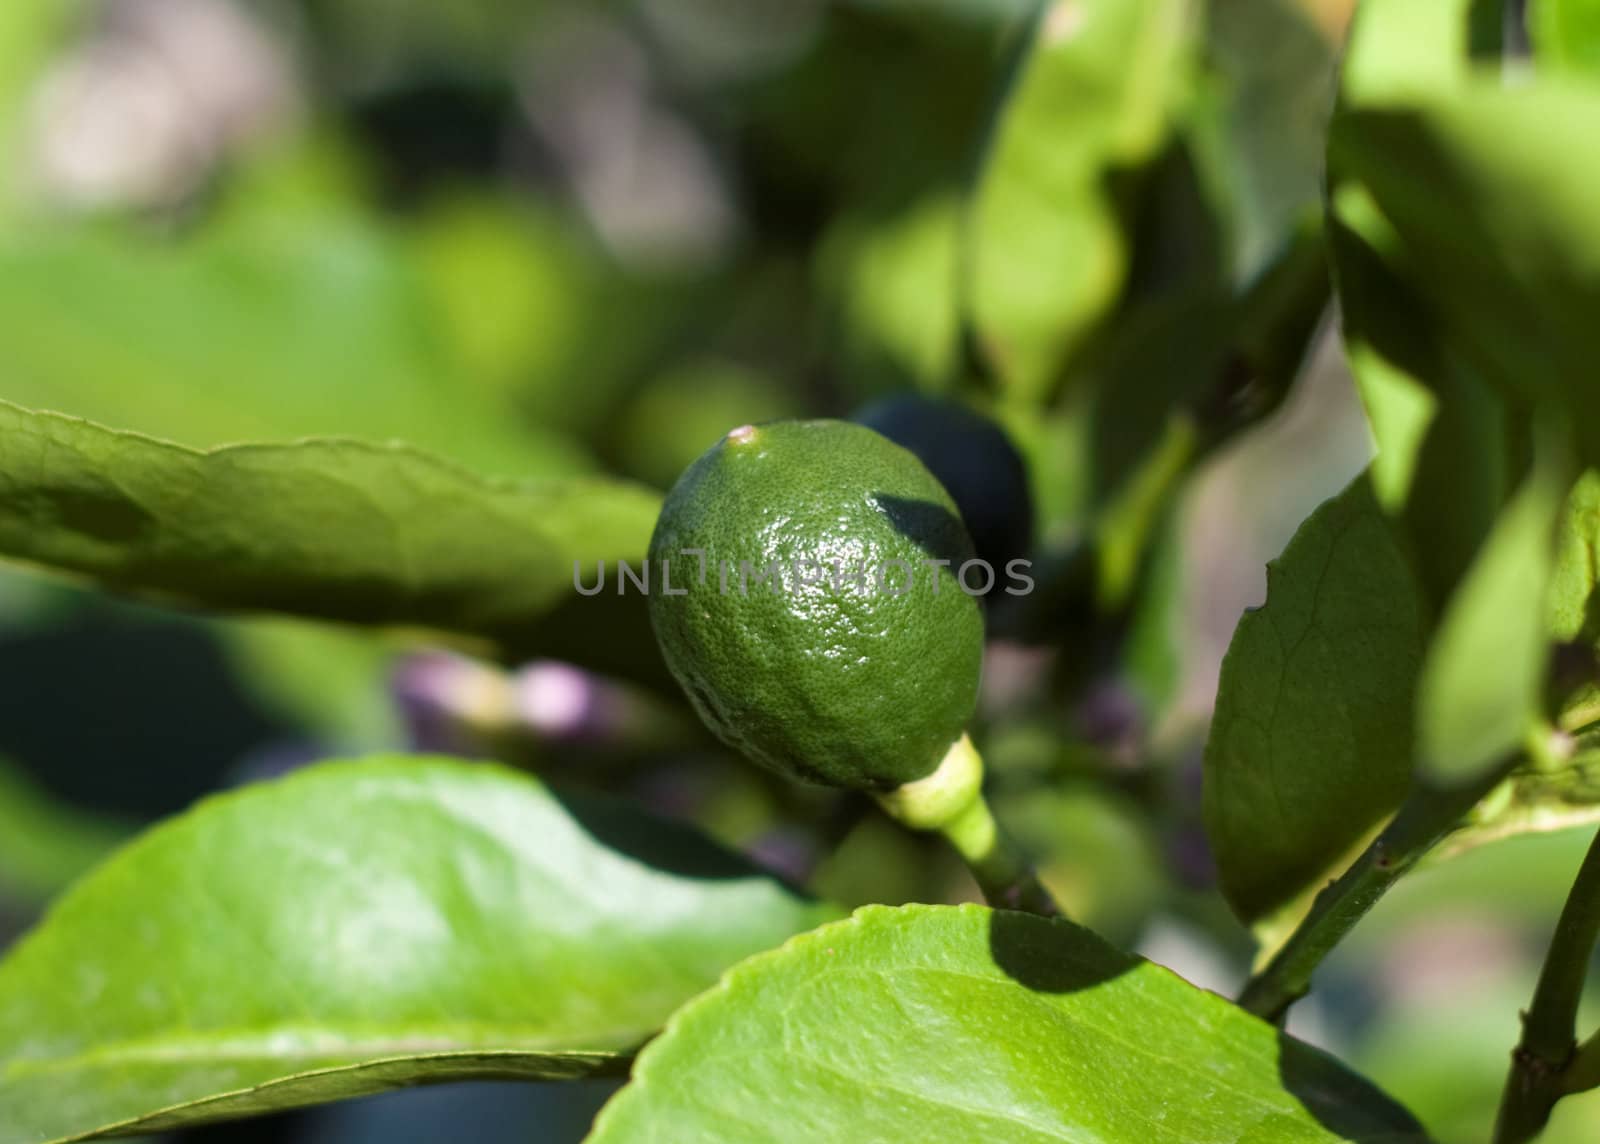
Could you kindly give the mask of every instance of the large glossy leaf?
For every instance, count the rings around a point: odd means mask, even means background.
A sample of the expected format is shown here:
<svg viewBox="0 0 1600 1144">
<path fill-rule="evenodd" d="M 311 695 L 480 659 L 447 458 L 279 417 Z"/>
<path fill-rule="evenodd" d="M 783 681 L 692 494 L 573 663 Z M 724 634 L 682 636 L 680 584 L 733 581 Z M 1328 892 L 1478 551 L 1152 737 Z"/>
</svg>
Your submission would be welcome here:
<svg viewBox="0 0 1600 1144">
<path fill-rule="evenodd" d="M 1421 1141 L 1421 1132 L 1403 1110 L 1331 1059 L 1163 968 L 1124 954 L 1070 923 L 976 907 L 869 908 L 736 967 L 716 989 L 686 1007 L 639 1059 L 632 1082 L 603 1111 L 590 1138 L 593 1144 L 645 1140 L 719 1142 L 907 1141 L 1142 1142 L 1149 1144 L 1311 1144 L 1326 1141 Z"/>
<path fill-rule="evenodd" d="M 1267 602 L 1241 619 L 1224 662 L 1205 764 L 1204 815 L 1224 891 L 1237 913 L 1250 924 L 1264 923 L 1326 877 L 1404 798 L 1410 785 L 1416 692 L 1427 622 L 1409 557 L 1364 476 L 1305 520 L 1282 556 L 1269 566 Z"/>
<path fill-rule="evenodd" d="M 599 560 L 642 559 L 658 506 L 657 494 L 632 485 L 590 478 L 524 483 L 489 480 L 401 445 L 332 440 L 228 447 L 201 452 L 51 413 L 38 413 L 0 403 L 0 555 L 89 578 L 106 588 L 211 608 L 266 610 L 359 623 L 433 629 L 487 640 L 510 652 L 578 653 L 594 666 L 608 668 L 583 649 L 606 624 L 632 616 L 639 597 L 573 596 L 575 560 L 591 585 Z M 554 609 L 560 621 L 541 622 Z"/>
<path fill-rule="evenodd" d="M 612 806 L 559 800 L 529 778 L 495 766 L 429 758 L 394 757 L 317 767 L 280 781 L 212 799 L 129 845 L 68 893 L 0 965 L 0 1138 L 16 1144 L 164 1127 L 357 1095 L 409 1083 L 480 1077 L 556 1078 L 613 1069 L 683 1001 L 709 985 L 726 966 L 823 920 L 827 909 L 803 900 L 693 835 Z"/>
<path fill-rule="evenodd" d="M 1032 41 L 997 124 L 973 202 L 969 233 L 970 317 L 988 355 L 1017 395 L 1035 399 L 1048 393 L 1065 363 L 1114 304 L 1128 273 L 1129 255 L 1117 177 L 1157 156 L 1167 138 L 1169 106 L 1175 87 L 1184 82 L 1189 4 L 1183 0 L 1132 0 L 1108 5 L 1060 1 L 1043 6 Z"/>
</svg>

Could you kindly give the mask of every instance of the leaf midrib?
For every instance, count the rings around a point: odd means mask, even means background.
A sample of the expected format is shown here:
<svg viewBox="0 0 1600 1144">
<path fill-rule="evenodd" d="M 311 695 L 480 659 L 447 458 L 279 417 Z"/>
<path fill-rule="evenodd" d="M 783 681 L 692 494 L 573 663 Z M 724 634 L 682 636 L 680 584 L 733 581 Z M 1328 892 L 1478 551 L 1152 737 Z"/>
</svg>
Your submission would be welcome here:
<svg viewBox="0 0 1600 1144">
<path fill-rule="evenodd" d="M 0 1065 L 0 1080 L 130 1065 L 204 1061 L 325 1062 L 346 1058 L 362 1063 L 411 1057 L 483 1054 L 527 1054 L 564 1057 L 609 1056 L 621 1054 L 644 1042 L 653 1030 L 632 1027 L 584 1037 L 585 1046 L 573 1046 L 570 1038 L 500 1029 L 472 1034 L 444 1030 L 398 1037 L 351 1038 L 323 1028 L 278 1026 L 270 1029 L 223 1031 L 203 1036 L 142 1038 L 107 1043 L 87 1052 L 59 1056 L 15 1057 Z M 273 1045 L 294 1036 L 305 1039 L 291 1048 L 274 1050 Z"/>
</svg>

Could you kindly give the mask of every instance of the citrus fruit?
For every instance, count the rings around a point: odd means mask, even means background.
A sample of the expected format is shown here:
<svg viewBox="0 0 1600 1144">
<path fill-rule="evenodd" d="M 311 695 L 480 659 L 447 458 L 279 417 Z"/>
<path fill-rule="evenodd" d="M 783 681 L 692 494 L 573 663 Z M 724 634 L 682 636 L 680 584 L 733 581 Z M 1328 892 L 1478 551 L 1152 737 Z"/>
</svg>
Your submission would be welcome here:
<svg viewBox="0 0 1600 1144">
<path fill-rule="evenodd" d="M 650 546 L 650 614 L 665 660 L 703 719 L 722 740 L 760 764 L 801 779 L 833 786 L 885 791 L 929 775 L 960 735 L 975 708 L 983 648 L 983 623 L 978 601 L 961 586 L 960 569 L 975 557 L 950 495 L 914 456 L 875 432 L 845 421 L 778 421 L 734 429 L 690 466 L 666 497 Z"/>
<path fill-rule="evenodd" d="M 958 402 L 912 394 L 887 398 L 864 407 L 852 418 L 913 452 L 944 486 L 957 506 L 979 557 L 996 570 L 998 582 L 1007 562 L 1027 555 L 1032 539 L 1034 513 L 1026 466 L 1004 430 L 994 421 Z"/>
</svg>

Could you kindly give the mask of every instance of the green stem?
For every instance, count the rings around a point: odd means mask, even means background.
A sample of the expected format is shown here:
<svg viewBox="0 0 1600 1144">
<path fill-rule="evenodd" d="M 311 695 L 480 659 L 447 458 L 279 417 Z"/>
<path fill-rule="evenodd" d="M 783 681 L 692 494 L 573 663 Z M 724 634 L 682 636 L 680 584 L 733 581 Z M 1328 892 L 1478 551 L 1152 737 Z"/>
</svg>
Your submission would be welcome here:
<svg viewBox="0 0 1600 1144">
<path fill-rule="evenodd" d="M 995 819 L 986 800 L 980 795 L 963 813 L 942 828 L 941 832 L 963 858 L 988 902 L 993 907 L 1023 911 L 1049 917 L 1060 916 L 1061 911 L 1049 892 L 1038 879 L 1029 861 L 1004 833 Z"/>
<path fill-rule="evenodd" d="M 1411 797 L 1389 825 L 1340 877 L 1318 894 L 1309 913 L 1286 942 L 1257 974 L 1249 980 L 1239 998 L 1239 1005 L 1269 1021 L 1281 1022 L 1289 1007 L 1308 992 L 1315 969 L 1400 877 L 1410 870 L 1441 838 L 1454 829 L 1471 809 L 1502 780 L 1512 764 L 1508 761 L 1477 782 L 1449 792 L 1423 788 Z"/>
<path fill-rule="evenodd" d="M 1590 962 L 1600 931 L 1600 837 L 1598 833 L 1587 853 L 1557 923 L 1529 1009 L 1522 1016 L 1522 1037 L 1514 1050 L 1497 1121 L 1495 1144 L 1522 1144 L 1535 1138 L 1547 1123 L 1555 1103 L 1579 1084 L 1589 1088 L 1593 1053 L 1586 1044 L 1584 1068 L 1577 1068 L 1577 1013 Z"/>
<path fill-rule="evenodd" d="M 992 907 L 1020 910 L 1046 916 L 1060 916 L 1061 911 L 1037 877 L 1024 854 L 1003 832 L 983 795 L 984 762 L 969 736 L 964 734 L 952 746 L 934 773 L 878 796 L 879 803 L 892 818 L 909 828 L 940 832 L 964 859 L 988 902 Z"/>
</svg>

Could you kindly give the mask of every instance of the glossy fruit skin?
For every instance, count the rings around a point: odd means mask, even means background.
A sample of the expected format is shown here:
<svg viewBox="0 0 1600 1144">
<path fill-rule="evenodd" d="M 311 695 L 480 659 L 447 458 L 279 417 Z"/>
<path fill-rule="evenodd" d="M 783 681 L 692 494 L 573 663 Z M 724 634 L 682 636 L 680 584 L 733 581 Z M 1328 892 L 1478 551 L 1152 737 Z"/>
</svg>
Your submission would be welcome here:
<svg viewBox="0 0 1600 1144">
<path fill-rule="evenodd" d="M 911 393 L 879 400 L 859 410 L 851 419 L 876 431 L 915 454 L 950 493 L 973 540 L 976 553 L 996 570 L 998 582 L 1002 583 L 1007 562 L 1026 556 L 1032 543 L 1034 510 L 1026 465 L 1004 430 L 994 421 L 959 402 Z"/>
<path fill-rule="evenodd" d="M 780 421 L 735 429 L 692 464 L 668 494 L 650 544 L 651 622 L 668 665 L 706 724 L 727 744 L 774 771 L 824 785 L 882 792 L 933 772 L 974 713 L 982 661 L 984 625 L 978 601 L 961 589 L 956 571 L 973 556 L 972 544 L 947 493 L 915 457 L 872 431 L 846 421 Z M 780 592 L 757 580 L 768 567 L 779 568 Z M 695 548 L 706 552 L 703 584 L 698 556 L 686 554 Z M 867 584 L 852 583 L 851 573 L 865 571 Z"/>
</svg>

